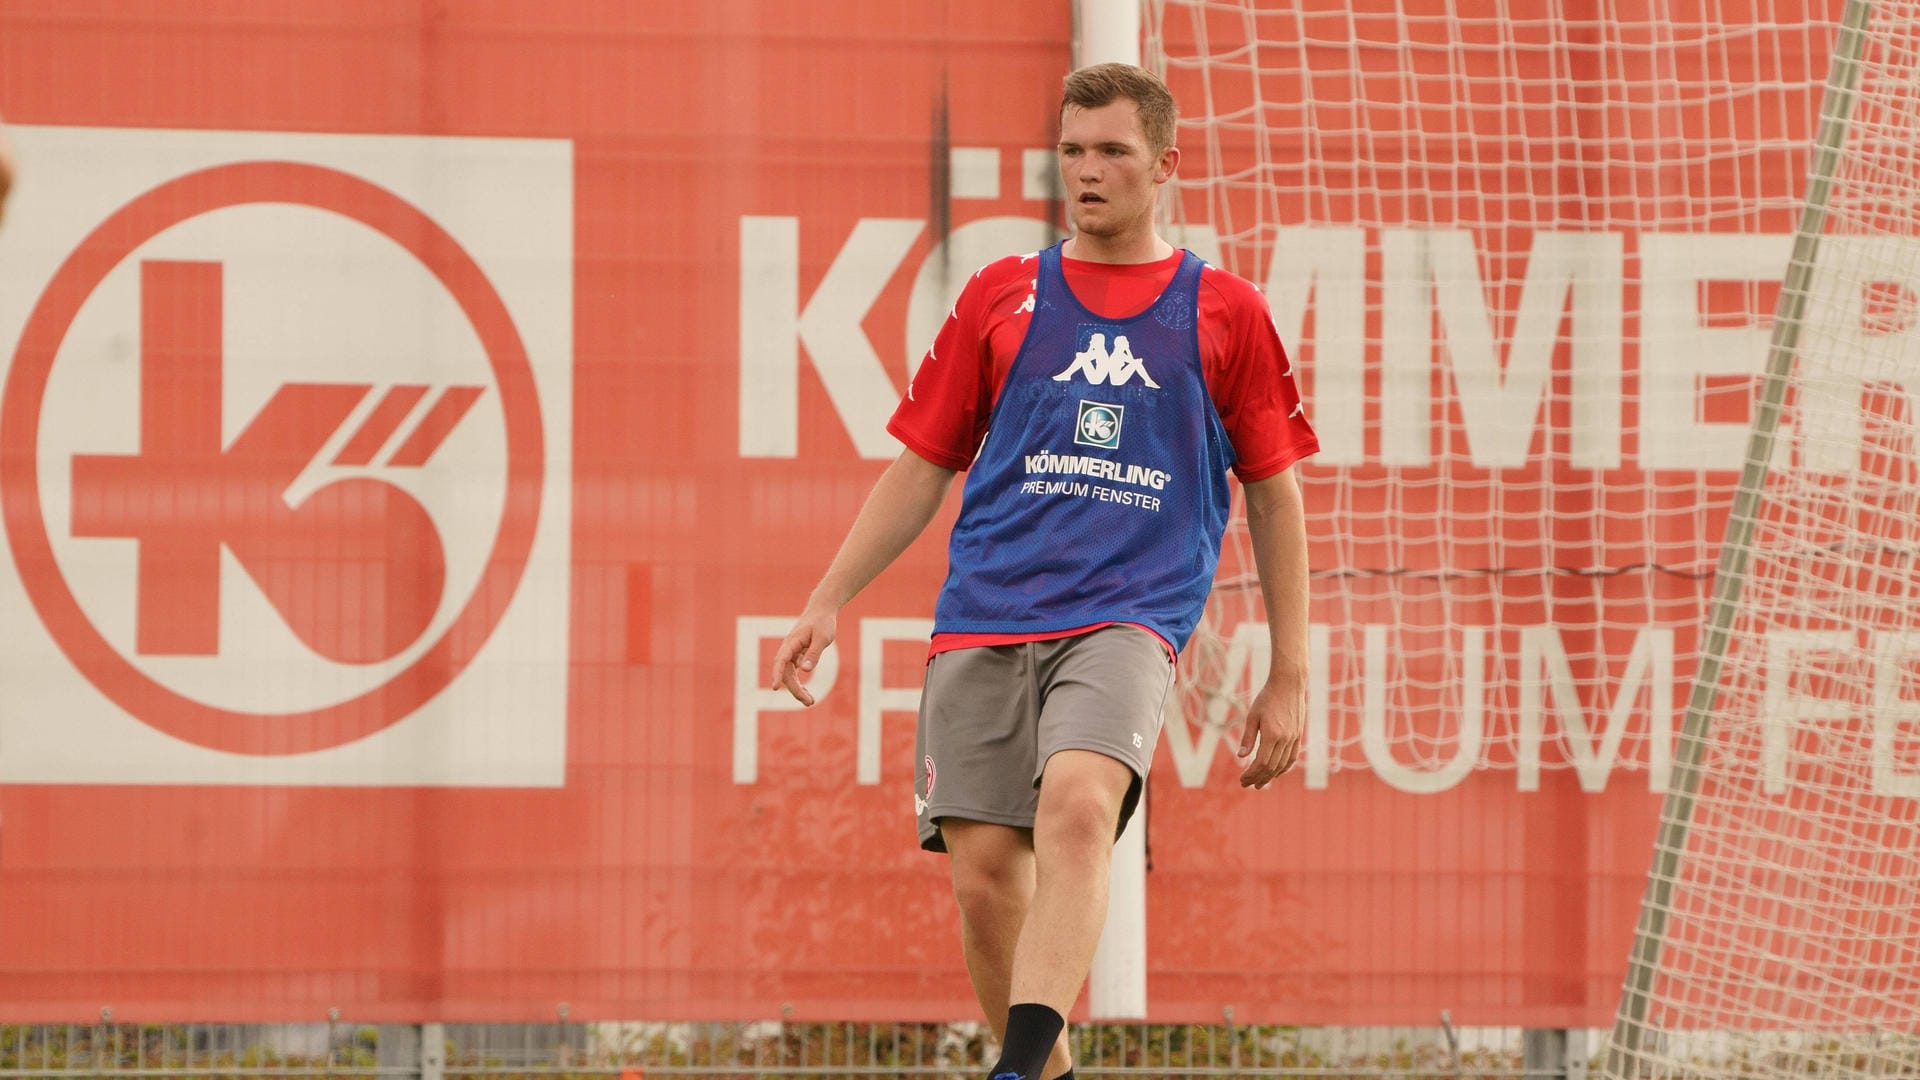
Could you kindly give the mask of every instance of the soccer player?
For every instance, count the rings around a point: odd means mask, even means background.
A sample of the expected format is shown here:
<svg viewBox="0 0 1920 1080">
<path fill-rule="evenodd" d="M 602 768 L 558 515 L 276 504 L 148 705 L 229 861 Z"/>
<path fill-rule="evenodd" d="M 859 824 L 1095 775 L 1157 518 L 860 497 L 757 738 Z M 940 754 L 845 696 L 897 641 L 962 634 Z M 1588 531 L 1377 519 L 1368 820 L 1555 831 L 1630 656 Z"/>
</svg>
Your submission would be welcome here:
<svg viewBox="0 0 1920 1080">
<path fill-rule="evenodd" d="M 1088 974 L 1104 920 L 1111 846 L 1140 799 L 1179 649 L 1189 638 L 1210 589 L 1230 508 L 1229 469 L 1245 484 L 1248 524 L 1272 640 L 1271 675 L 1250 706 L 1239 746 L 1243 787 L 1264 788 L 1295 763 L 1304 721 L 1308 581 L 1304 519 L 1292 464 L 1318 449 L 1265 301 L 1249 283 L 1170 246 L 1156 231 L 1155 204 L 1178 164 L 1175 100 L 1157 76 L 1131 65 L 1100 64 L 1065 79 L 1058 154 L 1074 235 L 1059 246 L 990 263 L 970 278 L 888 427 L 907 448 L 881 476 L 773 663 L 772 684 L 811 706 L 805 679 L 835 635 L 837 613 L 925 529 L 958 471 L 969 471 L 935 619 L 917 734 L 916 817 L 922 847 L 948 853 L 971 983 L 1004 1048 L 989 1080 L 1048 1080 L 1072 1074 L 1064 1020 Z"/>
</svg>

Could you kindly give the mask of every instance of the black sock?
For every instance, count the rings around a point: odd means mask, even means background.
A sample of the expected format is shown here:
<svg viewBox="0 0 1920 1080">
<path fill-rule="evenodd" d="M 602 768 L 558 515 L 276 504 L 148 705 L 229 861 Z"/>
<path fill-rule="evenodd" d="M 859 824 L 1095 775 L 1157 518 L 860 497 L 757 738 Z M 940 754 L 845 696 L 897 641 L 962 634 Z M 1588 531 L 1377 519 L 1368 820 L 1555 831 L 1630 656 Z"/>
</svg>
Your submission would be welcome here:
<svg viewBox="0 0 1920 1080">
<path fill-rule="evenodd" d="M 1040 1080 L 1042 1071 L 1065 1024 L 1064 1018 L 1048 1006 L 1040 1003 L 1022 1003 L 1012 1005 L 1009 1011 L 1002 1053 L 999 1060 L 989 1073 L 989 1080 Z"/>
</svg>

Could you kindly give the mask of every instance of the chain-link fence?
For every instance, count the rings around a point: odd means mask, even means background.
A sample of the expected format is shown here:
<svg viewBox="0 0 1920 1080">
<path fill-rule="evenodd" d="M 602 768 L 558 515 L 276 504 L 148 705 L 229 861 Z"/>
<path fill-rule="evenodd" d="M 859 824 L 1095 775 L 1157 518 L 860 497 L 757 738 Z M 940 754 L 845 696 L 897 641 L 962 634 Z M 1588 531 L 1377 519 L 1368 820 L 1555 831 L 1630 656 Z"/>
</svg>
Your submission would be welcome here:
<svg viewBox="0 0 1920 1080">
<path fill-rule="evenodd" d="M 419 1077 L 423 1080 L 519 1077 L 608 1077 L 620 1080 L 666 1077 L 750 1077 L 766 1080 L 833 1077 L 902 1077 L 976 1080 L 998 1052 L 990 1031 L 980 1023 L 667 1023 L 510 1025 L 360 1025 L 341 1020 L 309 1025 L 134 1025 L 109 1021 L 93 1025 L 29 1025 L 0 1027 L 0 1077 Z M 1309 1028 L 1216 1024 L 1082 1024 L 1072 1028 L 1077 1077 L 1398 1077 L 1449 1080 L 1538 1077 L 1542 1080 L 1582 1080 L 1601 1043 L 1596 1032 L 1456 1028 L 1446 1021 L 1424 1028 Z"/>
</svg>

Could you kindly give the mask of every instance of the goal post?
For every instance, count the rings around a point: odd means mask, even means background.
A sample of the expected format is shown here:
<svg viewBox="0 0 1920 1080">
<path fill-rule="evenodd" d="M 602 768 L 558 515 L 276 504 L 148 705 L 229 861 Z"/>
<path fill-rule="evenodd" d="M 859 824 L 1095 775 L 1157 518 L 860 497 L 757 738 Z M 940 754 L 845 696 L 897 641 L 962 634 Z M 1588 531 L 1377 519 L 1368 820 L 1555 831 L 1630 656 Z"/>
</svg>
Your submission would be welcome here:
<svg viewBox="0 0 1920 1080">
<path fill-rule="evenodd" d="M 1920 460 L 1915 395 L 1920 389 L 1920 95 L 1920 7 L 1908 2 L 1849 0 L 1838 23 L 1792 259 L 1786 271 L 1744 470 L 1727 523 L 1713 598 L 1607 1061 L 1609 1077 L 1724 1076 L 1733 1067 L 1762 1075 L 1903 1076 L 1920 1067 L 1920 818 L 1914 749 L 1920 639 Z"/>
<path fill-rule="evenodd" d="M 1355 773 L 1414 797 L 1489 787 L 1595 795 L 1554 804 L 1582 843 L 1604 833 L 1607 812 L 1645 823 L 1653 867 L 1616 843 L 1605 881 L 1578 858 L 1552 864 L 1592 893 L 1568 901 L 1587 937 L 1614 950 L 1568 974 L 1581 1025 L 1614 1031 L 1602 1064 L 1611 1076 L 1904 1075 L 1920 1071 L 1920 2 L 1907 0 L 1513 2 L 1148 0 L 1145 51 L 1183 103 L 1175 222 L 1266 293 L 1324 448 L 1300 468 L 1313 565 L 1313 652 L 1303 786 L 1335 788 Z M 1260 607 L 1243 522 L 1233 523 L 1207 616 L 1182 659 L 1180 715 L 1195 733 L 1232 725 L 1259 684 Z"/>
<path fill-rule="evenodd" d="M 1767 476 L 1777 448 L 1781 414 L 1797 356 L 1833 188 L 1859 78 L 1859 65 L 1872 0 L 1848 0 L 1833 48 L 1802 216 L 1782 286 L 1744 466 L 1728 518 L 1714 579 L 1713 597 L 1703 631 L 1700 656 L 1674 755 L 1672 770 L 1616 1022 L 1607 1051 L 1605 1075 L 1619 1079 L 1644 1073 L 1648 1014 L 1699 787 L 1728 649 L 1742 597 Z"/>
<path fill-rule="evenodd" d="M 1088 977 L 1088 1009 L 1091 1017 L 1101 1020 L 1138 1020 L 1148 1016 L 1147 971 L 1147 799 L 1143 799 L 1116 842 L 1111 858 L 1105 920 Z M 1076 69 L 1104 62 L 1141 63 L 1140 0 L 1074 0 L 1072 66 Z"/>
</svg>

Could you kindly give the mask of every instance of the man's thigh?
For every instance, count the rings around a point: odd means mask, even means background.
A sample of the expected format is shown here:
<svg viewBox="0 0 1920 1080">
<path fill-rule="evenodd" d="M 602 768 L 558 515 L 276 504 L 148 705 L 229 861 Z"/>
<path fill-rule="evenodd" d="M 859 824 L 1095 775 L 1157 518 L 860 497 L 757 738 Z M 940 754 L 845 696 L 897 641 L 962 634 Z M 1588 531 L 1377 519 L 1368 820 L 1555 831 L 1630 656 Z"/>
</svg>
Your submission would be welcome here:
<svg viewBox="0 0 1920 1080">
<path fill-rule="evenodd" d="M 1120 762 L 1134 775 L 1120 803 L 1116 835 L 1125 828 L 1140 799 L 1162 725 L 1163 710 L 1173 679 L 1173 664 L 1164 644 L 1151 633 L 1130 625 L 1116 625 L 1060 642 L 1038 643 L 1037 672 L 1044 696 L 1039 719 L 1034 781 L 1038 786 L 1051 758 L 1063 751 L 1089 751 Z"/>
<path fill-rule="evenodd" d="M 938 654 L 929 661 L 916 734 L 916 820 L 921 847 L 934 851 L 947 850 L 937 822 L 946 817 L 1031 829 L 1038 809 L 1038 786 L 1049 756 L 1063 749 L 1090 750 L 1122 762 L 1135 774 L 1121 811 L 1122 828 L 1136 807 L 1157 742 L 1164 703 L 1172 681 L 1172 662 L 1159 638 L 1136 627 L 1119 625 L 1072 637 L 1014 645 L 968 648 Z"/>
<path fill-rule="evenodd" d="M 1162 712 L 1172 683 L 1173 667 L 1165 646 L 1151 633 L 1129 625 L 1116 625 L 1074 638 L 1037 643 L 1036 672 L 1043 695 L 1038 725 L 1038 744 L 1032 780 L 1037 784 L 1050 756 L 1064 749 L 1097 751 L 1128 765 L 1138 778 L 1146 777 L 1162 724 Z"/>
<path fill-rule="evenodd" d="M 917 777 L 915 800 L 918 833 L 923 849 L 947 851 L 938 823 L 944 816 L 1030 830 L 1038 805 L 1032 779 L 1037 766 L 1039 699 L 1034 681 L 1031 649 L 1023 644 L 961 649 L 937 654 L 929 660 L 916 734 Z"/>
</svg>

